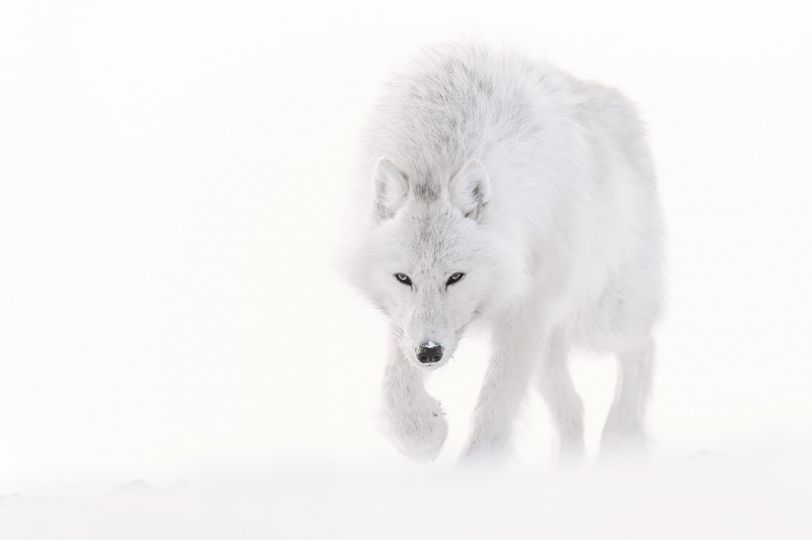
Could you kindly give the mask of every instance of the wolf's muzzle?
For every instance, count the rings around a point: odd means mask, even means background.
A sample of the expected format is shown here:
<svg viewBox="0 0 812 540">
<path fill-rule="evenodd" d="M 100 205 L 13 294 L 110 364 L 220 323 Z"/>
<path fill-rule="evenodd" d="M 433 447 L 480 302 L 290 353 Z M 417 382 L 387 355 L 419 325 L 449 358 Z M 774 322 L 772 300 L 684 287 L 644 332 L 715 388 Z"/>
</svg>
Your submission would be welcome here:
<svg viewBox="0 0 812 540">
<path fill-rule="evenodd" d="M 424 364 L 430 364 L 439 362 L 443 356 L 443 347 L 431 341 L 430 341 L 423 344 L 417 349 L 416 354 L 418 361 Z"/>
</svg>

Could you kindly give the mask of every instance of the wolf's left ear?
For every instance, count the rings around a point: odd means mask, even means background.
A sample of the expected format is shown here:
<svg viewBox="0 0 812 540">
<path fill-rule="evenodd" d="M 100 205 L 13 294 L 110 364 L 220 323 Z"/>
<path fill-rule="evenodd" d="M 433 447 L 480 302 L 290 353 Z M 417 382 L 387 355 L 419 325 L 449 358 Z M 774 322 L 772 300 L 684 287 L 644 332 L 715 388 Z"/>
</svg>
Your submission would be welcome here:
<svg viewBox="0 0 812 540">
<path fill-rule="evenodd" d="M 405 200 L 408 190 L 408 184 L 405 175 L 389 158 L 381 157 L 374 166 L 373 179 L 373 193 L 376 209 L 376 214 L 379 220 L 384 220 L 393 217 Z"/>
<path fill-rule="evenodd" d="M 480 161 L 474 159 L 466 162 L 451 180 L 449 187 L 451 202 L 460 209 L 465 216 L 477 220 L 482 216 L 483 211 L 491 196 L 491 188 L 490 181 L 484 167 Z"/>
</svg>

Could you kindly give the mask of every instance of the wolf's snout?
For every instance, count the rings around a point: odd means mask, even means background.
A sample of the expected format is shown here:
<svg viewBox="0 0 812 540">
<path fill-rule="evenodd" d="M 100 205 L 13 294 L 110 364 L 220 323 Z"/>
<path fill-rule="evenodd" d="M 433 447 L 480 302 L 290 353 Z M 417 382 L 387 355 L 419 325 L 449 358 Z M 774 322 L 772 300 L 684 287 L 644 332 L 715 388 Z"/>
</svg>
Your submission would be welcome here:
<svg viewBox="0 0 812 540">
<path fill-rule="evenodd" d="M 430 364 L 439 362 L 443 356 L 443 347 L 431 341 L 429 341 L 421 345 L 416 352 L 418 361 L 424 364 Z"/>
</svg>

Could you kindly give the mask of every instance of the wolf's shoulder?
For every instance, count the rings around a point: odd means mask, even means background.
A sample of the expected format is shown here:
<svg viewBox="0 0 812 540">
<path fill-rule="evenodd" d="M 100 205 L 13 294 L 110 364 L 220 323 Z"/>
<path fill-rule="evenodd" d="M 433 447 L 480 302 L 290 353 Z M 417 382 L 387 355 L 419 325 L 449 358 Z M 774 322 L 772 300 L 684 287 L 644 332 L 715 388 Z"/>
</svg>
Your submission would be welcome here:
<svg viewBox="0 0 812 540">
<path fill-rule="evenodd" d="M 420 49 L 401 70 L 395 72 L 389 81 L 391 87 L 406 85 L 413 91 L 421 87 L 453 94 L 462 90 L 470 99 L 480 93 L 489 94 L 514 86 L 512 83 L 540 80 L 547 76 L 557 77 L 559 72 L 551 66 L 537 59 L 533 59 L 514 51 L 493 48 L 477 42 L 452 42 L 426 46 Z"/>
</svg>

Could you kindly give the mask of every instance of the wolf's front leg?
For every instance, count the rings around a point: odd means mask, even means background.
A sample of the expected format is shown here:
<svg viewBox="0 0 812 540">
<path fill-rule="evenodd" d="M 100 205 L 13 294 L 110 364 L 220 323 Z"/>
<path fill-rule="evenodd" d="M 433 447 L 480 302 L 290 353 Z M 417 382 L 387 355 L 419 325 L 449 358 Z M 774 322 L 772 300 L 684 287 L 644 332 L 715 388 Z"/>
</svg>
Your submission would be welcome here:
<svg viewBox="0 0 812 540">
<path fill-rule="evenodd" d="M 383 412 L 386 432 L 397 448 L 405 455 L 417 461 L 424 462 L 434 460 L 439 453 L 446 438 L 448 429 L 444 413 L 439 402 L 428 394 L 425 389 L 425 380 L 426 372 L 406 359 L 401 350 L 392 343 L 383 383 Z"/>
<path fill-rule="evenodd" d="M 460 459 L 463 464 L 487 460 L 502 461 L 510 451 L 510 441 L 514 420 L 526 392 L 534 361 L 543 342 L 541 327 L 531 323 L 537 319 L 523 315 L 505 320 L 494 329 L 494 350 L 472 418 L 471 430 L 467 444 Z"/>
</svg>

